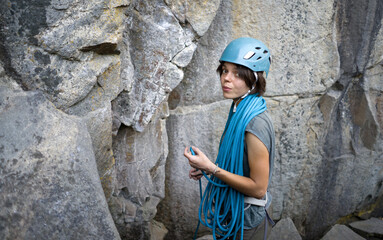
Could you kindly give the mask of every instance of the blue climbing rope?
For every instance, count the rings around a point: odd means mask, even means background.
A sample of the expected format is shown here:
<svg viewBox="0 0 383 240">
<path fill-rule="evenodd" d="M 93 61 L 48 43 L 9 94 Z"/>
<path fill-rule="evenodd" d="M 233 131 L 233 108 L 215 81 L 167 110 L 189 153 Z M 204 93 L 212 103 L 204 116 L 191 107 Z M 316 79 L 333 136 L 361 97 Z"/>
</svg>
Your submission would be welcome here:
<svg viewBox="0 0 383 240">
<path fill-rule="evenodd" d="M 200 188 L 201 202 L 199 208 L 199 222 L 194 237 L 196 238 L 200 223 L 212 229 L 214 239 L 220 238 L 223 239 L 236 236 L 239 231 L 241 232 L 241 240 L 243 239 L 244 205 L 244 195 L 232 188 L 222 181 L 213 175 L 209 178 L 203 171 L 202 173 L 208 181 L 207 187 L 202 195 L 201 179 L 200 182 Z M 220 145 L 216 163 L 220 168 L 232 173 L 243 176 L 243 162 L 245 129 L 250 120 L 267 109 L 265 100 L 261 97 L 254 95 L 249 95 L 242 100 L 237 107 L 236 112 L 233 113 L 234 103 L 232 104 L 226 125 L 220 141 Z"/>
</svg>

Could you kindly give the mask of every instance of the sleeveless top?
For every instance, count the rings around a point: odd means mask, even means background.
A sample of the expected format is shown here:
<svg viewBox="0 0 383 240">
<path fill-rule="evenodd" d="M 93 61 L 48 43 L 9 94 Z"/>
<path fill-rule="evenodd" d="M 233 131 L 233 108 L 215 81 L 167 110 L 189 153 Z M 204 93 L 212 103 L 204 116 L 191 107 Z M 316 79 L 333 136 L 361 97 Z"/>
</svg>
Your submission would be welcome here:
<svg viewBox="0 0 383 240">
<path fill-rule="evenodd" d="M 273 124 L 269 114 L 265 111 L 252 119 L 247 126 L 245 131 L 255 135 L 265 145 L 268 150 L 269 154 L 269 185 L 270 185 L 272 173 L 274 165 L 275 145 L 275 136 Z M 244 219 L 244 229 L 250 229 L 258 226 L 264 219 L 266 215 L 265 207 L 247 204 L 245 204 Z M 244 171 L 244 176 L 250 177 L 250 169 L 248 161 L 247 152 L 247 146 L 245 142 L 243 167 Z M 272 199 L 271 194 L 267 191 L 268 197 L 268 201 L 266 205 L 266 210 L 270 204 Z"/>
</svg>

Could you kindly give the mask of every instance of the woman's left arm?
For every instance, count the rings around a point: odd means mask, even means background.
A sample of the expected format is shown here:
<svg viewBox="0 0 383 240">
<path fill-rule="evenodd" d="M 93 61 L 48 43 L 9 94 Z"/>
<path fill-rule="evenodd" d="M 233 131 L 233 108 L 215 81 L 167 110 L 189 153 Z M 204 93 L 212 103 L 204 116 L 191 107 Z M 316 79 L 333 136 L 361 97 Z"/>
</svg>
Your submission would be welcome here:
<svg viewBox="0 0 383 240">
<path fill-rule="evenodd" d="M 252 133 L 246 132 L 246 140 L 248 152 L 248 159 L 250 170 L 250 178 L 254 181 L 255 185 L 252 194 L 248 195 L 257 198 L 262 198 L 266 194 L 268 185 L 269 177 L 269 153 L 267 148 L 261 140 Z"/>
</svg>

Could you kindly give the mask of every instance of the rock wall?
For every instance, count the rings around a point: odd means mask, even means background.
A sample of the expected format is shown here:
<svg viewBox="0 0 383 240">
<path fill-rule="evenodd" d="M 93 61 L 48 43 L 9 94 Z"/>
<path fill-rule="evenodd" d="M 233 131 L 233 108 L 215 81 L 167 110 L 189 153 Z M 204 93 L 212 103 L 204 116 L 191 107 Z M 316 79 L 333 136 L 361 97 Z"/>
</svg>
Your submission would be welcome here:
<svg viewBox="0 0 383 240">
<path fill-rule="evenodd" d="M 196 227 L 199 198 L 198 184 L 187 177 L 189 169 L 182 153 L 185 146 L 196 145 L 206 152 L 210 159 L 215 160 L 219 140 L 231 102 L 222 97 L 216 69 L 221 52 L 232 39 L 242 36 L 251 36 L 264 41 L 272 51 L 273 61 L 267 83 L 266 98 L 269 112 L 274 120 L 277 142 L 275 169 L 270 187 L 273 198 L 273 219 L 290 217 L 304 239 L 318 239 L 334 224 L 356 216 L 363 218 L 382 215 L 383 175 L 383 57 L 382 2 L 378 0 L 323 0 L 319 1 L 245 0 L 182 1 L 170 0 L 93 0 L 89 1 L 71 0 L 5 0 L 0 6 L 0 154 L 0 193 L 0 235 L 2 239 L 27 239 L 51 238 L 64 231 L 69 238 L 92 238 L 95 234 L 105 239 L 182 239 L 191 237 Z M 82 223 L 83 227 L 74 236 L 72 223 Z M 41 226 L 35 225 L 42 218 L 52 220 Z M 37 191 L 32 194 L 29 183 Z M 84 224 L 84 218 L 93 220 Z"/>
<path fill-rule="evenodd" d="M 1 140 L 0 151 L 1 166 L 0 171 L 0 239 L 121 239 L 108 209 L 100 182 L 93 151 L 92 142 L 84 122 L 74 116 L 70 116 L 56 109 L 40 92 L 28 91 L 11 91 L 7 89 L 0 89 L 0 136 Z"/>
</svg>

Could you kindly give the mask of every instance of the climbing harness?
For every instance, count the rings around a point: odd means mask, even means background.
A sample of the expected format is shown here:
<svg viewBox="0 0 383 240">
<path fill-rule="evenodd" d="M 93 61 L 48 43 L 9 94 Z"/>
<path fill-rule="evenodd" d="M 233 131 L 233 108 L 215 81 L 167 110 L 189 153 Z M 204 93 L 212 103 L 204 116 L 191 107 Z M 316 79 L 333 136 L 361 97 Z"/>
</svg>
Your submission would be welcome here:
<svg viewBox="0 0 383 240">
<path fill-rule="evenodd" d="M 236 236 L 240 230 L 241 236 L 241 240 L 243 239 L 244 207 L 244 195 L 229 186 L 218 178 L 213 175 L 209 177 L 202 171 L 203 174 L 208 181 L 207 187 L 202 195 L 200 179 L 200 185 L 201 203 L 199 207 L 199 222 L 194 237 L 196 238 L 200 222 L 213 230 L 213 237 L 223 239 Z M 266 103 L 263 98 L 253 94 L 244 97 L 234 113 L 234 103 L 232 104 L 226 125 L 220 141 L 220 145 L 216 163 L 223 169 L 232 173 L 243 176 L 243 156 L 245 129 L 252 118 L 266 110 Z M 262 203 L 265 204 L 264 200 Z"/>
</svg>

